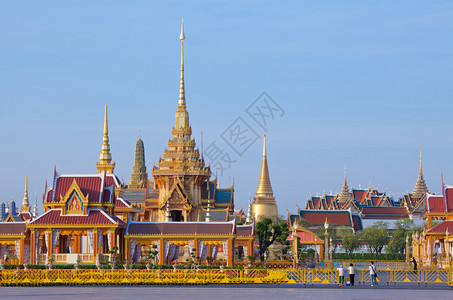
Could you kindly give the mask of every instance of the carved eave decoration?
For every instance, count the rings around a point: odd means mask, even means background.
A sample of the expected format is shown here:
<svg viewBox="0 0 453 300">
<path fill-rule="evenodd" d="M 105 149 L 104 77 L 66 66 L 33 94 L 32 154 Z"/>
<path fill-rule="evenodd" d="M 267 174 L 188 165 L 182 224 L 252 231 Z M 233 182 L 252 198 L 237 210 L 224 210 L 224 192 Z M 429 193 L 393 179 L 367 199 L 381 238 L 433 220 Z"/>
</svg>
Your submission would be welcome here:
<svg viewBox="0 0 453 300">
<path fill-rule="evenodd" d="M 74 180 L 70 187 L 63 198 L 60 194 L 60 203 L 64 204 L 62 208 L 63 208 L 63 214 L 66 215 L 74 214 L 81 215 L 81 214 L 85 215 L 87 214 L 87 210 L 89 194 L 85 197 L 79 187 L 75 179 Z"/>
<path fill-rule="evenodd" d="M 190 208 L 193 207 L 193 202 L 192 204 L 189 198 L 189 197 L 186 193 L 182 184 L 179 178 L 176 178 L 172 187 L 167 195 L 167 197 L 165 201 L 159 206 L 159 209 L 165 209 L 166 204 L 169 200 L 171 205 L 186 205 L 190 207 Z M 175 193 L 177 195 L 176 199 L 174 197 Z M 175 200 L 179 200 L 175 202 L 174 200 Z"/>
</svg>

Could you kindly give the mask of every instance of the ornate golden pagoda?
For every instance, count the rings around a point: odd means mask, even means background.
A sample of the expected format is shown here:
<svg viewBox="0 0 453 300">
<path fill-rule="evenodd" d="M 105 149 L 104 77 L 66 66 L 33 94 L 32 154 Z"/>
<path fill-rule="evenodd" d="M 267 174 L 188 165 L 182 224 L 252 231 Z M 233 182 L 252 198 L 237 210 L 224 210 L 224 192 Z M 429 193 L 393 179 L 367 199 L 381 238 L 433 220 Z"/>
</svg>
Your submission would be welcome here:
<svg viewBox="0 0 453 300">
<path fill-rule="evenodd" d="M 422 170 L 422 156 L 421 147 L 420 150 L 420 164 L 419 175 L 415 186 L 413 190 L 412 195 L 415 198 L 421 198 L 427 193 L 429 193 L 429 191 L 425 182 Z"/>
<path fill-rule="evenodd" d="M 208 186 L 211 173 L 210 168 L 205 166 L 204 160 L 200 155 L 199 150 L 195 148 L 195 140 L 191 138 L 192 130 L 189 124 L 189 116 L 186 105 L 184 78 L 184 67 L 183 44 L 185 39 L 183 23 L 180 36 L 181 44 L 181 63 L 180 86 L 178 106 L 175 116 L 175 121 L 172 131 L 173 138 L 168 141 L 168 149 L 164 150 L 163 158 L 159 158 L 158 167 L 154 166 L 152 172 L 154 179 L 154 186 L 157 186 L 159 193 L 156 209 L 150 218 L 159 221 L 165 221 L 168 217 L 166 214 L 166 209 L 170 211 L 172 221 L 194 221 L 201 220 L 203 211 L 202 194 L 203 187 Z"/>
<path fill-rule="evenodd" d="M 342 190 L 339 196 L 338 197 L 338 203 L 341 207 L 342 209 L 346 209 L 350 207 L 352 205 L 353 197 L 349 189 L 347 182 L 347 171 L 346 166 L 345 164 L 344 179 L 344 184 L 342 188 Z"/>
<path fill-rule="evenodd" d="M 28 196 L 28 180 L 26 176 L 25 184 L 25 188 L 24 197 L 20 211 L 21 212 L 30 212 L 30 206 Z"/>
<path fill-rule="evenodd" d="M 133 171 L 131 175 L 131 180 L 129 184 L 129 188 L 146 188 L 148 179 L 145 162 L 144 144 L 140 137 L 140 132 L 139 137 L 136 143 L 135 150 L 135 157 L 134 162 Z"/>
<path fill-rule="evenodd" d="M 112 163 L 112 157 L 110 151 L 108 132 L 107 108 L 107 104 L 105 107 L 104 128 L 103 144 L 102 145 L 100 157 L 100 162 L 96 164 L 97 169 L 98 173 L 102 173 L 100 172 L 105 171 L 108 173 L 113 173 L 113 171 L 115 167 L 115 163 Z"/>
<path fill-rule="evenodd" d="M 270 179 L 267 160 L 266 145 L 266 134 L 264 137 L 262 166 L 261 169 L 260 177 L 257 189 L 255 194 L 253 206 L 253 211 L 254 219 L 258 221 L 263 218 L 269 217 L 273 217 L 278 215 L 278 211 L 277 206 L 273 192 Z"/>
</svg>

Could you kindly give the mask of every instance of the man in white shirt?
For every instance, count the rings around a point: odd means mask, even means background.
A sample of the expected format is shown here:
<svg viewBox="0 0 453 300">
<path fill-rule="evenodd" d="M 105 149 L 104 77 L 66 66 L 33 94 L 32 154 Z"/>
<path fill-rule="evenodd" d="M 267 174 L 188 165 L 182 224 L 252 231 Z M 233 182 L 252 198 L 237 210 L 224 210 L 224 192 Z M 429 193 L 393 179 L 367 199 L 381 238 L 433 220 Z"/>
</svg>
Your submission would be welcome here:
<svg viewBox="0 0 453 300">
<path fill-rule="evenodd" d="M 339 268 L 337 268 L 337 269 L 339 273 L 339 286 L 343 285 L 344 283 L 344 270 L 345 270 L 341 264 Z"/>
<path fill-rule="evenodd" d="M 371 261 L 369 268 L 370 275 L 371 279 L 371 286 L 378 286 L 377 281 L 377 273 L 376 268 L 373 261 Z"/>
</svg>

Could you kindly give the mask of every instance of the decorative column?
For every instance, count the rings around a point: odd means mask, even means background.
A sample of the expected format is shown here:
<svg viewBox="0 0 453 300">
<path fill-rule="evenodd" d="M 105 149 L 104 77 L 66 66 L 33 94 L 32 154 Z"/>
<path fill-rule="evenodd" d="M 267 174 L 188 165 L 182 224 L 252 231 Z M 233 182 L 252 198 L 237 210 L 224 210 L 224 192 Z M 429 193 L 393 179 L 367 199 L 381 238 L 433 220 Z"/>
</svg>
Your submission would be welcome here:
<svg viewBox="0 0 453 300">
<path fill-rule="evenodd" d="M 165 241 L 164 239 L 160 239 L 160 243 L 159 247 L 160 245 L 159 256 L 159 263 L 160 265 L 164 265 L 165 263 L 165 249 L 164 245 Z M 131 251 L 129 250 L 128 250 L 129 252 Z M 190 253 L 191 249 L 189 252 Z"/>
<path fill-rule="evenodd" d="M 95 228 L 93 230 L 93 241 L 94 239 L 93 246 L 93 262 L 97 262 L 96 261 L 98 250 L 97 246 L 98 244 L 98 230 L 99 229 Z"/>
<path fill-rule="evenodd" d="M 19 262 L 20 264 L 24 264 L 24 250 L 25 238 L 21 239 L 20 240 L 20 253 Z"/>
<path fill-rule="evenodd" d="M 331 237 L 330 239 L 330 262 L 334 261 L 333 260 L 332 256 L 334 255 L 332 255 L 333 249 L 332 244 L 333 246 L 333 241 Z"/>
<path fill-rule="evenodd" d="M 449 267 L 451 266 L 450 261 L 451 263 L 450 256 L 450 245 L 448 241 L 449 237 L 449 232 L 447 227 L 446 231 L 445 235 L 446 235 L 444 244 L 445 248 L 446 260 L 446 266 Z"/>
<path fill-rule="evenodd" d="M 406 247 L 405 252 L 407 253 L 405 253 L 407 267 L 409 270 L 409 260 L 410 262 L 409 255 L 409 235 L 407 235 L 406 238 Z"/>
<path fill-rule="evenodd" d="M 298 265 L 298 245 L 297 238 L 298 238 L 297 234 L 297 230 L 298 224 L 296 223 L 293 227 L 292 235 L 293 243 L 293 257 L 294 255 L 293 264 L 293 268 L 296 269 Z"/>
<path fill-rule="evenodd" d="M 33 230 L 31 231 L 30 240 L 30 262 L 28 263 L 33 264 L 38 264 L 35 261 L 35 230 Z"/>
<path fill-rule="evenodd" d="M 326 218 L 324 226 L 325 230 L 325 243 L 324 260 L 325 264 L 327 263 L 329 259 L 328 254 L 328 243 L 329 239 L 328 237 L 329 235 L 327 229 L 328 231 L 329 225 L 327 221 L 327 218 Z"/>
</svg>

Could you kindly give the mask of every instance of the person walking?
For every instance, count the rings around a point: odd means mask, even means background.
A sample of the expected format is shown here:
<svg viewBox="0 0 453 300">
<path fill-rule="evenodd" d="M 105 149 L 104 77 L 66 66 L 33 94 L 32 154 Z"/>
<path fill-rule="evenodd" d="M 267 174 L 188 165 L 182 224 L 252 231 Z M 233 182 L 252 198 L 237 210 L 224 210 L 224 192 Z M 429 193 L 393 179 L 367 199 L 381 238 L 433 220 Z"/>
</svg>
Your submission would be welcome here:
<svg viewBox="0 0 453 300">
<path fill-rule="evenodd" d="M 371 286 L 378 286 L 377 281 L 377 273 L 376 268 L 373 261 L 371 261 L 370 264 L 369 269 L 371 281 Z"/>
<path fill-rule="evenodd" d="M 417 273 L 417 263 L 414 256 L 413 258 L 412 256 L 411 262 L 413 265 L 413 271 L 416 275 Z"/>
<path fill-rule="evenodd" d="M 344 274 L 345 268 L 344 270 L 343 265 L 340 265 L 339 269 L 338 267 L 337 269 L 339 273 L 338 285 L 341 286 L 344 284 Z"/>
<path fill-rule="evenodd" d="M 350 263 L 350 265 L 348 269 L 350 281 L 351 286 L 354 286 L 355 273 L 355 269 L 352 263 Z"/>
</svg>

